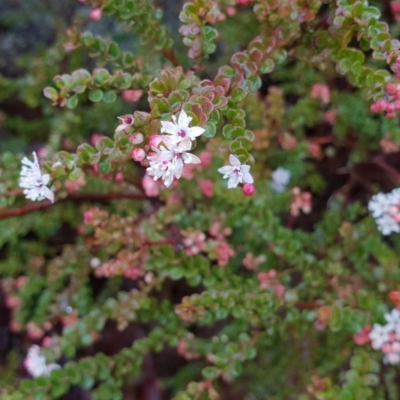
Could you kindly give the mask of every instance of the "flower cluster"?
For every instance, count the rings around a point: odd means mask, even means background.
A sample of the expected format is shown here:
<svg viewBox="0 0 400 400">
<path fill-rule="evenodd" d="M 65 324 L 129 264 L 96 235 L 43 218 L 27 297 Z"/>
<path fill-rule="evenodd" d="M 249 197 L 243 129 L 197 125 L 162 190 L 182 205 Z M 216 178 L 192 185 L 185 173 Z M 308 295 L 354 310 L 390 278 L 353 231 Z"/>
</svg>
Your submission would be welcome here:
<svg viewBox="0 0 400 400">
<path fill-rule="evenodd" d="M 391 119 L 395 118 L 397 114 L 400 110 L 400 84 L 390 83 L 386 85 L 386 94 L 385 98 L 382 98 L 371 104 L 370 111 L 374 113 L 383 112 L 385 113 L 386 118 Z M 395 66 L 397 76 L 400 77 L 400 59 L 397 59 Z"/>
<path fill-rule="evenodd" d="M 32 377 L 36 378 L 42 376 L 49 375 L 52 370 L 60 368 L 59 364 L 47 364 L 45 357 L 41 353 L 40 347 L 36 345 L 32 345 L 28 350 L 27 355 L 24 361 L 24 366 Z"/>
<path fill-rule="evenodd" d="M 190 152 L 197 138 L 205 132 L 204 128 L 197 126 L 191 126 L 192 119 L 183 109 L 179 114 L 178 119 L 174 114 L 171 121 L 161 121 L 161 134 L 149 136 L 149 146 L 135 148 L 132 152 L 132 159 L 147 166 L 145 183 L 148 188 L 152 185 L 147 181 L 149 176 L 155 181 L 161 179 L 166 187 L 170 187 L 175 179 L 179 179 L 184 175 L 190 179 L 194 169 L 201 170 L 200 164 L 205 163 L 209 164 L 211 160 L 208 156 L 203 160 Z M 243 193 L 247 196 L 251 196 L 255 190 L 253 178 L 250 173 L 250 166 L 242 163 L 235 155 L 231 154 L 229 158 L 230 165 L 219 168 L 219 172 L 224 175 L 223 179 L 228 179 L 228 189 L 235 188 L 241 183 Z M 133 116 L 126 115 L 118 117 L 122 123 L 116 128 L 116 132 L 129 132 L 134 122 Z M 134 145 L 140 145 L 144 140 L 143 134 L 137 132 L 129 135 L 130 142 Z M 201 185 L 201 191 L 207 197 L 212 197 L 212 182 L 208 181 Z M 152 196 L 159 194 L 157 188 L 149 188 Z M 208 154 L 206 151 L 201 154 Z"/>
<path fill-rule="evenodd" d="M 30 161 L 26 156 L 22 160 L 22 168 L 20 173 L 20 177 L 19 186 L 24 189 L 23 192 L 26 198 L 34 201 L 38 200 L 39 201 L 46 199 L 54 202 L 54 193 L 53 189 L 48 187 L 50 180 L 50 174 L 42 174 L 40 168 L 37 156 L 35 152 L 33 152 L 34 162 Z"/>
<path fill-rule="evenodd" d="M 369 334 L 369 337 L 371 341 L 371 345 L 374 350 L 381 350 L 385 354 L 384 359 L 384 363 L 392 364 L 396 364 L 400 363 L 400 311 L 394 308 L 391 313 L 385 314 L 385 319 L 387 322 L 385 325 L 375 324 Z"/>
<path fill-rule="evenodd" d="M 202 162 L 198 157 L 190 153 L 192 147 L 192 143 L 201 135 L 205 132 L 205 129 L 197 126 L 190 126 L 192 119 L 182 109 L 177 120 L 176 116 L 172 116 L 172 122 L 168 121 L 161 121 L 161 131 L 162 135 L 154 135 L 150 137 L 149 143 L 151 150 L 147 155 L 147 160 L 149 163 L 147 170 L 147 176 L 151 177 L 156 181 L 160 178 L 166 187 L 170 187 L 175 179 L 179 179 L 183 173 L 183 168 L 185 164 L 198 164 Z M 133 122 L 133 118 L 129 116 L 118 117 L 123 122 L 117 127 L 116 132 L 122 131 L 130 127 Z M 141 162 L 146 158 L 146 152 L 141 148 L 135 148 L 132 153 L 132 157 L 134 161 Z M 138 133 L 130 136 L 131 143 L 135 145 L 142 143 L 144 138 L 142 134 Z"/>
<path fill-rule="evenodd" d="M 311 199 L 312 197 L 310 192 L 306 191 L 302 192 L 298 187 L 294 187 L 292 190 L 293 200 L 290 207 L 290 214 L 293 216 L 297 216 L 300 214 L 300 210 L 304 212 L 305 214 L 309 214 L 311 211 Z"/>
<path fill-rule="evenodd" d="M 267 272 L 260 272 L 257 276 L 259 283 L 259 288 L 262 290 L 268 289 L 272 289 L 276 296 L 281 297 L 284 293 L 285 289 L 283 285 L 282 284 L 281 285 L 277 276 L 277 272 L 273 269 L 272 269 Z"/>
<path fill-rule="evenodd" d="M 192 147 L 192 142 L 206 131 L 202 128 L 197 126 L 193 127 L 189 126 L 193 118 L 188 116 L 184 110 L 182 110 L 177 121 L 175 116 L 172 117 L 173 122 L 165 121 L 161 121 L 161 133 L 167 134 L 159 137 L 161 140 L 158 147 L 157 144 L 151 146 L 153 152 L 148 155 L 149 165 L 147 169 L 148 175 L 153 176 L 154 181 L 161 178 L 167 188 L 172 184 L 174 178 L 179 179 L 183 173 L 183 168 L 185 164 L 198 164 L 202 161 L 196 156 L 189 152 Z"/>
<path fill-rule="evenodd" d="M 400 233 L 400 188 L 398 188 L 389 193 L 378 193 L 372 197 L 368 204 L 368 208 L 372 215 L 375 219 L 378 229 L 382 232 L 383 235 L 388 235 L 393 232 Z"/>
</svg>

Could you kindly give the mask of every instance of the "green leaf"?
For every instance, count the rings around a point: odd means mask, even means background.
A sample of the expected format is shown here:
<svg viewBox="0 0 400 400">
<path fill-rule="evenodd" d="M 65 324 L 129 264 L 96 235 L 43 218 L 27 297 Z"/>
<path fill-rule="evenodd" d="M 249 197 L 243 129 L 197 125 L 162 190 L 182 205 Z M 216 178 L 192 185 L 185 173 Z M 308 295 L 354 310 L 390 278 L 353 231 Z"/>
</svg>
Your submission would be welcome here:
<svg viewBox="0 0 400 400">
<path fill-rule="evenodd" d="M 216 132 L 216 128 L 215 124 L 209 121 L 207 123 L 203 125 L 203 127 L 205 130 L 205 132 L 203 134 L 204 137 L 211 138 L 215 136 Z"/>
<path fill-rule="evenodd" d="M 83 375 L 82 380 L 81 378 L 80 385 L 85 389 L 91 389 L 94 384 L 94 378 L 91 376 L 87 375 Z"/>
<path fill-rule="evenodd" d="M 69 109 L 73 109 L 77 106 L 78 102 L 78 98 L 77 95 L 75 95 L 71 97 L 67 100 L 66 107 Z"/>
<path fill-rule="evenodd" d="M 215 52 L 216 50 L 216 45 L 213 43 L 204 43 L 202 47 L 204 53 L 207 54 L 211 54 Z"/>
<path fill-rule="evenodd" d="M 100 174 L 107 174 L 110 172 L 111 168 L 111 164 L 109 160 L 107 159 L 100 161 L 98 165 L 98 170 Z"/>
<path fill-rule="evenodd" d="M 206 379 L 214 379 L 218 377 L 219 375 L 219 370 L 215 367 L 210 367 L 212 366 L 203 368 L 202 373 L 203 377 Z"/>
<path fill-rule="evenodd" d="M 58 98 L 58 94 L 57 90 L 51 87 L 45 87 L 43 91 L 43 95 L 47 98 L 53 101 L 53 102 L 57 100 Z"/>
<path fill-rule="evenodd" d="M 117 96 L 115 92 L 113 91 L 106 91 L 108 92 L 104 92 L 103 98 L 103 102 L 107 104 L 111 104 L 115 102 L 117 98 Z"/>
<path fill-rule="evenodd" d="M 223 135 L 226 139 L 230 139 L 232 138 L 232 134 L 233 126 L 230 124 L 224 125 L 222 133 Z"/>
<path fill-rule="evenodd" d="M 97 89 L 89 92 L 88 97 L 92 102 L 100 102 L 102 100 L 103 96 L 103 91 L 99 89 Z"/>
<path fill-rule="evenodd" d="M 121 52 L 117 44 L 113 42 L 111 43 L 110 44 L 108 50 L 108 58 L 112 60 L 118 59 L 121 55 Z"/>
<path fill-rule="evenodd" d="M 232 91 L 231 95 L 232 101 L 236 103 L 238 103 L 244 99 L 247 95 L 247 92 L 242 88 L 236 88 Z"/>
<path fill-rule="evenodd" d="M 273 60 L 269 59 L 265 59 L 267 60 L 262 61 L 259 67 L 259 71 L 261 74 L 265 74 L 269 73 L 273 71 L 275 66 Z"/>
<path fill-rule="evenodd" d="M 100 86 L 107 82 L 109 80 L 110 76 L 110 75 L 109 71 L 104 68 L 99 68 L 94 71 L 94 80 L 96 84 Z"/>
</svg>

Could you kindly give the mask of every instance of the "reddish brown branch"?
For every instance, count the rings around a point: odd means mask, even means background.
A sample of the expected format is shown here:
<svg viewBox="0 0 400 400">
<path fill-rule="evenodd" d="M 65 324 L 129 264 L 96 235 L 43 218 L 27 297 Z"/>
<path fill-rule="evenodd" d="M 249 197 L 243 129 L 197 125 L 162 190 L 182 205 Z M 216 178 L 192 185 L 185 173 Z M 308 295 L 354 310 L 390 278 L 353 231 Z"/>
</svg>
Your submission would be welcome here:
<svg viewBox="0 0 400 400">
<path fill-rule="evenodd" d="M 172 49 L 163 49 L 161 53 L 166 58 L 176 67 L 177 67 L 181 66 L 180 62 L 177 59 Z"/>
<path fill-rule="evenodd" d="M 155 246 L 172 245 L 172 244 L 169 240 L 165 240 L 153 241 L 145 240 L 143 244 L 145 245 L 143 246 L 149 246 L 147 247 Z"/>
<path fill-rule="evenodd" d="M 376 157 L 374 157 L 373 162 L 384 170 L 388 173 L 399 183 L 400 183 L 400 174 L 397 170 L 393 168 L 385 162 L 381 155 Z"/>
<path fill-rule="evenodd" d="M 322 305 L 320 305 L 316 302 L 298 302 L 294 304 L 294 307 L 302 310 L 305 309 L 316 309 L 320 307 Z"/>
<path fill-rule="evenodd" d="M 0 220 L 16 216 L 24 215 L 51 207 L 62 202 L 71 202 L 75 203 L 94 202 L 107 203 L 113 200 L 122 199 L 141 200 L 145 200 L 146 196 L 140 194 L 120 193 L 72 193 L 63 199 L 57 200 L 53 203 L 47 200 L 39 203 L 30 203 L 18 208 L 9 209 L 5 208 L 0 209 Z"/>
</svg>

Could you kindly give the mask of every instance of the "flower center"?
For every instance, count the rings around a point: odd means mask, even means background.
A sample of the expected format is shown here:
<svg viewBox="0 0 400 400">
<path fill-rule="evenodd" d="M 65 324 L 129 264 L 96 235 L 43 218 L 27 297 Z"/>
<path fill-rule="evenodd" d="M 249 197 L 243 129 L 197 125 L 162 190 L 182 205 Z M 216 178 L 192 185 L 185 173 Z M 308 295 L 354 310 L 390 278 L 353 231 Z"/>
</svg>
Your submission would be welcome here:
<svg viewBox="0 0 400 400">
<path fill-rule="evenodd" d="M 392 205 L 388 207 L 388 213 L 395 222 L 400 223 L 400 207 L 399 209 L 400 204 L 396 204 L 398 205 Z"/>
<path fill-rule="evenodd" d="M 179 136 L 183 138 L 187 135 L 186 134 L 185 130 L 181 129 L 178 133 L 178 137 Z"/>
<path fill-rule="evenodd" d="M 133 119 L 130 117 L 125 117 L 123 120 L 125 123 L 130 125 L 131 123 L 132 125 Z"/>
</svg>

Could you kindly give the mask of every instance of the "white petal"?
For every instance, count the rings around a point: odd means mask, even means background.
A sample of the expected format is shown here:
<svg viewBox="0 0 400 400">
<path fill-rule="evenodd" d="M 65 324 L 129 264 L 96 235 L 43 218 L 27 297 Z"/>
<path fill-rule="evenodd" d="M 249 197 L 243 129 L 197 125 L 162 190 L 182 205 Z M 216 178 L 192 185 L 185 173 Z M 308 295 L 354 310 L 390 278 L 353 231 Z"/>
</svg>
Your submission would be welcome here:
<svg viewBox="0 0 400 400">
<path fill-rule="evenodd" d="M 49 174 L 45 174 L 43 175 L 42 176 L 42 180 L 44 185 L 47 185 L 49 183 L 50 179 L 50 175 Z"/>
<path fill-rule="evenodd" d="M 115 132 L 119 132 L 124 130 L 125 129 L 130 125 L 124 123 L 122 124 L 120 124 L 115 130 Z"/>
<path fill-rule="evenodd" d="M 174 124 L 170 122 L 166 121 L 161 121 L 162 129 L 161 127 L 161 132 L 170 134 L 177 135 L 179 130 L 177 126 Z"/>
<path fill-rule="evenodd" d="M 205 132 L 205 129 L 200 127 L 193 127 L 188 129 L 188 134 L 189 136 L 192 140 L 197 137 L 201 135 Z"/>
<path fill-rule="evenodd" d="M 254 182 L 253 178 L 249 172 L 244 172 L 243 175 L 243 180 L 245 183 L 252 184 Z"/>
<path fill-rule="evenodd" d="M 230 166 L 224 166 L 220 168 L 219 167 L 218 172 L 220 172 L 222 174 L 226 175 L 230 175 L 232 172 L 233 168 Z"/>
<path fill-rule="evenodd" d="M 192 145 L 192 141 L 191 141 L 190 137 L 185 137 L 181 139 L 179 143 L 179 148 L 184 152 L 191 150 Z"/>
<path fill-rule="evenodd" d="M 231 154 L 230 153 L 229 160 L 230 164 L 233 166 L 240 166 L 241 164 L 238 158 L 235 156 Z"/>
<path fill-rule="evenodd" d="M 178 125 L 181 127 L 188 127 L 190 122 L 191 122 L 192 118 L 188 117 L 185 111 L 183 109 L 180 113 L 178 120 Z"/>
<path fill-rule="evenodd" d="M 232 174 L 234 175 L 231 175 L 228 181 L 228 189 L 235 188 L 237 187 L 239 182 L 239 178 L 237 174 Z"/>
<path fill-rule="evenodd" d="M 196 156 L 190 153 L 183 153 L 182 156 L 184 163 L 189 164 L 200 164 L 201 162 L 201 160 Z"/>
<path fill-rule="evenodd" d="M 35 166 L 35 164 L 26 157 L 22 157 L 24 158 L 21 161 L 21 163 L 25 165 L 30 167 L 31 168 Z"/>
<path fill-rule="evenodd" d="M 52 202 L 54 202 L 54 192 L 46 186 L 47 187 L 43 187 L 42 192 L 41 194 L 46 198 Z"/>
<path fill-rule="evenodd" d="M 178 166 L 180 167 L 176 167 L 174 172 L 174 176 L 178 179 L 180 179 L 183 173 L 183 166 Z"/>
</svg>

